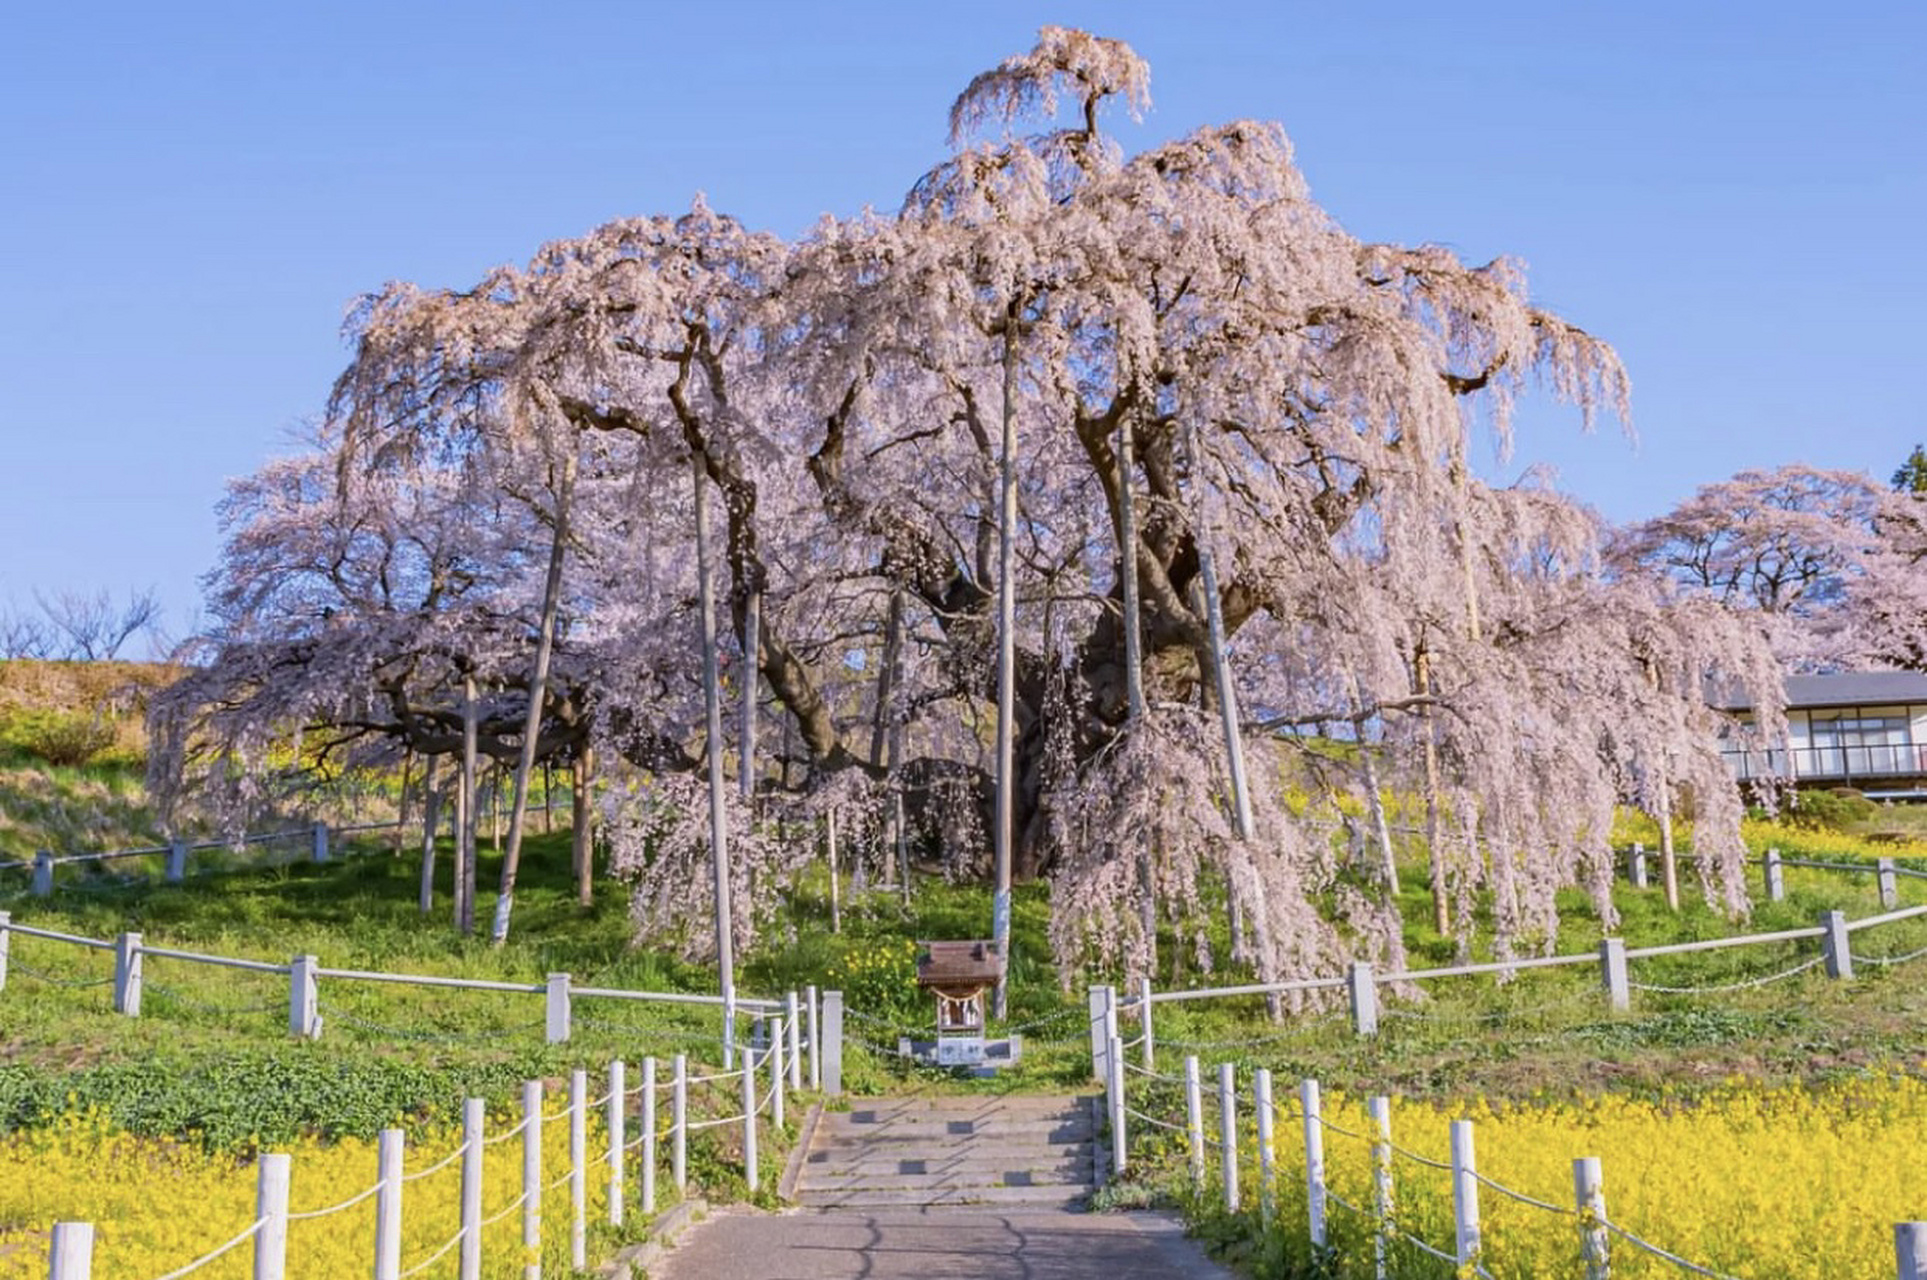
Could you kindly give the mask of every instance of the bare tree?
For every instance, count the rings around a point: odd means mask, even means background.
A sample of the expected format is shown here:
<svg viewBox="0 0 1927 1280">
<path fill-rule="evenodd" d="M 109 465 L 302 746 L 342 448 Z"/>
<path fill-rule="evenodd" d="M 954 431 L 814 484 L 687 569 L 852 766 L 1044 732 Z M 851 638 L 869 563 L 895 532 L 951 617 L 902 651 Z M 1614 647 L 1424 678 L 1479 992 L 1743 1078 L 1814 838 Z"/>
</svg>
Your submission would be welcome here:
<svg viewBox="0 0 1927 1280">
<path fill-rule="evenodd" d="M 116 606 L 110 593 L 105 587 L 90 593 L 63 589 L 50 595 L 35 590 L 35 598 L 47 622 L 53 656 L 76 661 L 113 661 L 130 639 L 154 629 L 163 614 L 157 592 L 151 587 L 140 590 L 130 590 L 124 602 Z"/>
</svg>

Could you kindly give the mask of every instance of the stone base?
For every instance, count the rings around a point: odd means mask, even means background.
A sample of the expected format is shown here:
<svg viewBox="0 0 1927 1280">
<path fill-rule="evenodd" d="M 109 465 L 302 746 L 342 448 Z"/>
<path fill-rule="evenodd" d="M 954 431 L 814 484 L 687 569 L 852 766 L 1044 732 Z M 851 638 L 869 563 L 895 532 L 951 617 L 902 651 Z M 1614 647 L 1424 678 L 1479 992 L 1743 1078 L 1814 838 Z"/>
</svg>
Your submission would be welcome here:
<svg viewBox="0 0 1927 1280">
<path fill-rule="evenodd" d="M 1021 1049 L 1021 1036 L 1012 1036 L 1004 1039 L 963 1038 L 925 1041 L 900 1038 L 898 1042 L 899 1055 L 923 1064 L 954 1068 L 975 1077 L 988 1077 L 1019 1060 Z"/>
</svg>

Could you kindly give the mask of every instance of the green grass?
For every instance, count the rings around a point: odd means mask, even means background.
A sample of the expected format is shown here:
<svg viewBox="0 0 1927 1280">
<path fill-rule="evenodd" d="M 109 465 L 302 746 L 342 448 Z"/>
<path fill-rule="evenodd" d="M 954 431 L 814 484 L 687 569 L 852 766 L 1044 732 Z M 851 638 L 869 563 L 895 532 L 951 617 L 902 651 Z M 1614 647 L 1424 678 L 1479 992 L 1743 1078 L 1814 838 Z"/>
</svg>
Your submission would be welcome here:
<svg viewBox="0 0 1927 1280">
<path fill-rule="evenodd" d="M 469 1091 L 507 1102 L 518 1080 L 648 1055 L 715 1060 L 720 1018 L 712 1009 L 577 1000 L 575 1037 L 563 1047 L 542 1043 L 542 998 L 324 979 L 324 1036 L 314 1044 L 289 1039 L 286 979 L 148 957 L 142 1018 L 116 1016 L 110 1008 L 111 955 L 31 938 L 13 938 L 13 967 L 0 1007 L 0 1124 L 35 1123 L 69 1095 L 100 1101 L 142 1132 L 189 1130 L 226 1141 L 252 1132 L 365 1132 L 385 1115 L 445 1118 Z M 1593 965 L 1427 982 L 1423 992 L 1389 993 L 1381 1035 L 1359 1040 L 1340 1009 L 1310 1007 L 1269 1022 L 1258 998 L 1156 1007 L 1156 1039 L 1169 1072 L 1185 1052 L 1315 1076 L 1351 1090 L 1522 1096 L 1558 1089 L 1689 1087 L 1735 1074 L 1804 1079 L 1917 1057 L 1927 995 L 1914 968 L 1870 969 L 1854 984 L 1831 982 L 1814 971 L 1773 984 L 1716 995 L 1637 994 L 1629 1013 L 1609 1014 Z M 583 908 L 567 878 L 567 833 L 531 837 L 510 943 L 458 937 L 448 923 L 446 858 L 436 912 L 426 920 L 415 909 L 418 863 L 375 844 L 363 856 L 195 878 L 180 886 L 101 879 L 63 890 L 47 901 L 0 893 L 17 922 L 102 938 L 137 929 L 149 943 L 285 963 L 294 954 L 314 954 L 326 965 L 538 983 L 550 972 L 571 972 L 577 984 L 712 993 L 712 970 L 630 942 L 626 909 L 612 886 L 599 885 L 596 905 Z M 1040 886 L 1020 887 L 1014 904 L 1010 1024 L 1024 1030 L 1024 1057 L 1017 1068 L 985 1082 L 904 1066 L 892 1054 L 898 1035 L 926 1033 L 929 1017 L 906 972 L 857 1000 L 855 986 L 844 981 L 853 957 L 906 938 L 972 937 L 986 929 L 986 892 L 927 877 L 907 907 L 895 893 L 874 892 L 847 903 L 842 934 L 830 933 L 825 879 L 819 870 L 795 885 L 783 915 L 743 959 L 737 981 L 745 995 L 773 995 L 808 985 L 852 987 L 846 1082 L 856 1092 L 894 1089 L 1064 1090 L 1086 1087 L 1089 1053 L 1084 1031 L 1085 983 L 1116 975 L 1080 974 L 1068 992 L 1049 961 L 1046 895 Z M 1634 962 L 1634 981 L 1667 986 L 1712 987 L 1779 973 L 1812 949 L 1783 943 Z M 1873 878 L 1789 869 L 1785 903 L 1761 903 L 1744 931 L 1812 925 L 1822 909 L 1879 910 Z M 1635 945 L 1722 936 L 1737 930 L 1689 893 L 1676 917 L 1656 892 L 1621 887 L 1619 934 Z M 1456 943 L 1430 930 L 1428 902 L 1416 868 L 1407 868 L 1406 943 L 1414 966 L 1453 963 Z M 1569 893 L 1555 951 L 1594 949 L 1602 935 L 1583 895 Z M 1912 921 L 1857 937 L 1876 954 L 1927 947 L 1927 925 Z M 1927 881 L 1902 880 L 1906 903 L 1927 901 Z M 481 882 L 492 885 L 499 869 L 485 846 Z M 1230 983 L 1246 976 L 1231 972 L 1188 982 Z"/>
</svg>

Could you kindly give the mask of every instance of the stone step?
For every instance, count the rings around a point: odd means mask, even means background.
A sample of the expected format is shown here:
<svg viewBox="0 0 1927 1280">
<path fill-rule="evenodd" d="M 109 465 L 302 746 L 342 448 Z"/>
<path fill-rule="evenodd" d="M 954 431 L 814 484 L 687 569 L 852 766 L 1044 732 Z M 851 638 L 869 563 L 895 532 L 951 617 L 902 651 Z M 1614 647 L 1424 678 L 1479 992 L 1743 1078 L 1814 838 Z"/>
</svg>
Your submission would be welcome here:
<svg viewBox="0 0 1927 1280">
<path fill-rule="evenodd" d="M 844 1177 L 816 1172 L 804 1175 L 800 1184 L 802 1190 L 912 1189 L 937 1190 L 980 1188 L 1046 1186 L 1090 1186 L 1092 1181 L 1090 1168 L 1087 1164 L 1074 1169 L 1058 1170 L 1007 1165 L 969 1171 L 942 1171 L 926 1173 L 898 1173 L 852 1174 Z"/>
<path fill-rule="evenodd" d="M 1084 1115 L 1055 1117 L 990 1116 L 969 1118 L 901 1117 L 886 1121 L 856 1120 L 825 1114 L 819 1123 L 818 1134 L 823 1140 L 850 1141 L 880 1140 L 937 1141 L 960 1139 L 1005 1139 L 1055 1141 L 1086 1141 L 1094 1130 L 1092 1118 Z"/>
<path fill-rule="evenodd" d="M 857 1209 L 923 1207 L 971 1207 L 1082 1208 L 1088 1201 L 1088 1189 L 1060 1186 L 1016 1186 L 943 1189 L 888 1189 L 804 1190 L 798 1192 L 797 1200 L 803 1207 L 825 1209 Z"/>
<path fill-rule="evenodd" d="M 994 1150 L 977 1143 L 944 1151 L 877 1150 L 858 1148 L 837 1151 L 812 1150 L 802 1163 L 804 1176 L 831 1171 L 840 1173 L 927 1172 L 980 1165 L 987 1167 L 1091 1167 L 1095 1148 L 1089 1142 Z"/>
</svg>

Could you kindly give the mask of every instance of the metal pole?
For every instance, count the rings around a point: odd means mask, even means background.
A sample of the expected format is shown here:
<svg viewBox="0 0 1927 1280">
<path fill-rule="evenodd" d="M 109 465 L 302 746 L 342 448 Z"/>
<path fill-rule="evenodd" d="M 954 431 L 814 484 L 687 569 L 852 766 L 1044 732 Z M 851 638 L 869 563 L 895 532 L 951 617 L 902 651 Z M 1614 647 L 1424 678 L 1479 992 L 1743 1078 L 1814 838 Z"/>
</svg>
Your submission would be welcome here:
<svg viewBox="0 0 1927 1280">
<path fill-rule="evenodd" d="M 1184 1061 L 1184 1084 L 1187 1114 L 1187 1131 L 1190 1165 L 1194 1190 L 1201 1192 L 1204 1184 L 1205 1155 L 1199 1062 L 1195 1055 L 1187 1055 Z"/>
<path fill-rule="evenodd" d="M 1223 1201 L 1226 1212 L 1236 1212 L 1239 1207 L 1235 1086 L 1235 1069 L 1231 1063 L 1221 1063 L 1219 1069 L 1221 1170 L 1223 1183 Z"/>
<path fill-rule="evenodd" d="M 587 1137 L 586 1124 L 588 1107 L 587 1076 L 584 1069 L 574 1069 L 570 1078 L 569 1121 L 571 1216 L 571 1264 L 579 1273 L 586 1265 L 587 1176 Z"/>
<path fill-rule="evenodd" d="M 1368 1101 L 1369 1112 L 1375 1127 L 1372 1149 L 1375 1200 L 1374 1244 L 1376 1280 L 1388 1280 L 1388 1234 L 1395 1210 L 1392 1162 L 1391 1111 L 1389 1097 L 1375 1096 Z"/>
<path fill-rule="evenodd" d="M 686 1054 L 675 1054 L 672 1095 L 672 1123 L 674 1134 L 672 1149 L 672 1180 L 679 1195 L 685 1191 L 687 1182 L 687 1067 Z"/>
<path fill-rule="evenodd" d="M 1276 1204 L 1274 1114 L 1272 1079 L 1269 1069 L 1258 1068 L 1254 1076 L 1254 1112 L 1256 1120 L 1260 1197 L 1260 1221 L 1266 1228 L 1270 1227 Z"/>
<path fill-rule="evenodd" d="M 642 1128 L 641 1207 L 644 1214 L 654 1213 L 656 1206 L 657 1142 L 657 1103 L 656 1096 L 657 1060 L 652 1056 L 646 1056 L 643 1063 L 641 1121 Z"/>
<path fill-rule="evenodd" d="M 1301 1080 L 1300 1095 L 1307 1166 L 1308 1209 L 1310 1236 L 1314 1249 L 1323 1250 L 1328 1244 L 1328 1209 L 1321 1094 L 1318 1082 L 1314 1079 Z"/>
<path fill-rule="evenodd" d="M 254 1237 L 253 1280 L 284 1280 L 288 1224 L 288 1201 L 291 1171 L 291 1155 L 277 1153 L 260 1155 L 258 1164 L 256 1218 L 264 1221 Z"/>
</svg>

